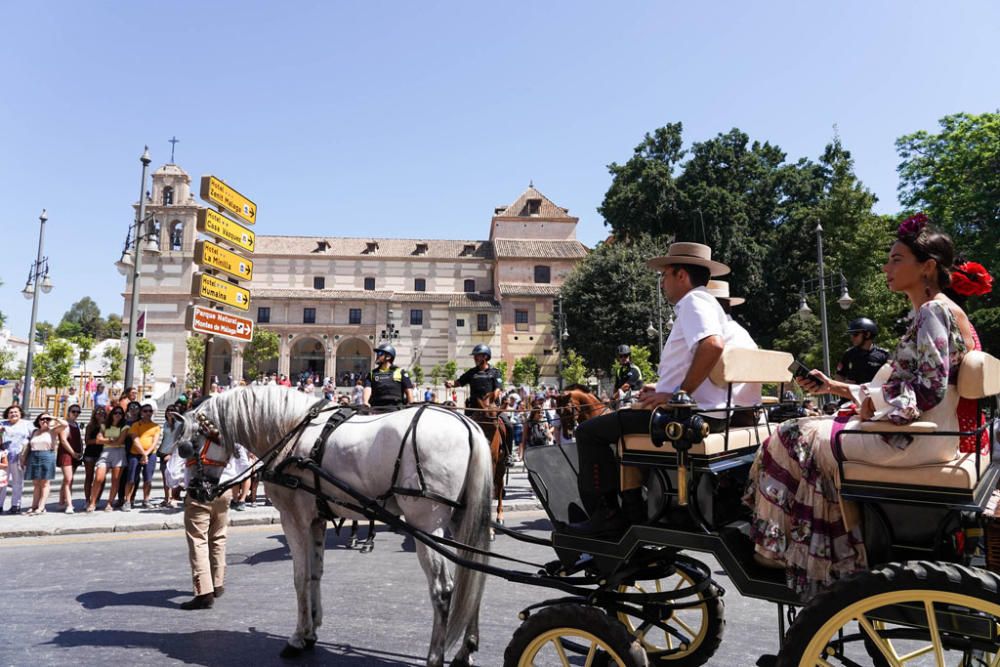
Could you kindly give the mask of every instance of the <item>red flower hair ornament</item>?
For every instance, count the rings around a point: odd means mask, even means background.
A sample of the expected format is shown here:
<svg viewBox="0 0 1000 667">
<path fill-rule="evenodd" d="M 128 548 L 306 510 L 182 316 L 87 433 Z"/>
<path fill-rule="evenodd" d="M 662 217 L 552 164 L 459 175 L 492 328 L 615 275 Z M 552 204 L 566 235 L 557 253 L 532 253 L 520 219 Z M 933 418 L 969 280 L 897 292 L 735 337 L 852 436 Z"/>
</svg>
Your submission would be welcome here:
<svg viewBox="0 0 1000 667">
<path fill-rule="evenodd" d="M 901 222 L 897 230 L 897 237 L 917 237 L 920 233 L 929 223 L 929 218 L 925 213 L 919 212 L 907 218 Z"/>
<path fill-rule="evenodd" d="M 992 291 L 993 278 L 981 264 L 969 261 L 955 266 L 951 274 L 951 288 L 956 293 L 965 297 L 980 296 L 987 294 Z"/>
</svg>

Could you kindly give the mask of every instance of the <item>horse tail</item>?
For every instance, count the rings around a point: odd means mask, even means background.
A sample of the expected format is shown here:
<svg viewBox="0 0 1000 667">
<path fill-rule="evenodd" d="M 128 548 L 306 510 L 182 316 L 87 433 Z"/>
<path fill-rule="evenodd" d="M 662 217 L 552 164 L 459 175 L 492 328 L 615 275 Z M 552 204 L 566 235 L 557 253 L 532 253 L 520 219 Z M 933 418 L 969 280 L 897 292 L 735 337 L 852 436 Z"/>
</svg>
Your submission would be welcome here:
<svg viewBox="0 0 1000 667">
<path fill-rule="evenodd" d="M 493 475 L 490 449 L 481 430 L 473 426 L 470 430 L 471 436 L 470 442 L 471 446 L 470 459 L 465 481 L 464 500 L 465 509 L 461 512 L 455 536 L 457 542 L 485 551 L 489 549 L 489 531 L 491 516 L 491 494 Z M 480 571 L 458 566 L 456 570 L 447 622 L 446 645 L 449 648 L 460 639 L 470 624 L 477 620 L 485 583 L 486 574 Z M 460 550 L 458 555 L 472 562 L 486 564 L 488 560 L 487 555 Z"/>
</svg>

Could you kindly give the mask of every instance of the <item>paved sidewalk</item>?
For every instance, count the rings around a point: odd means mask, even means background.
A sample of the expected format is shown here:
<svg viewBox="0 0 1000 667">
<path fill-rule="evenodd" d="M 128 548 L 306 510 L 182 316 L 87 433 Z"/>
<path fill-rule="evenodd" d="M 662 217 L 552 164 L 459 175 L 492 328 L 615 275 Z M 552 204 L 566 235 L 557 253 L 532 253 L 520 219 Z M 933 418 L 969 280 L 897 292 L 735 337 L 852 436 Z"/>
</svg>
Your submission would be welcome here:
<svg viewBox="0 0 1000 667">
<path fill-rule="evenodd" d="M 155 507 L 162 499 L 154 490 L 153 501 L 150 509 L 134 509 L 128 512 L 117 511 L 107 512 L 100 510 L 87 514 L 82 511 L 82 502 L 76 502 L 76 514 L 66 514 L 58 511 L 55 503 L 49 502 L 45 515 L 0 515 L 0 538 L 37 537 L 76 534 L 168 530 L 183 528 L 183 512 L 181 508 L 165 509 Z M 505 513 L 537 510 L 542 508 L 530 487 L 523 465 L 518 463 L 510 472 L 505 503 Z M 259 505 L 255 507 L 246 507 L 244 511 L 229 511 L 230 526 L 279 524 L 279 515 L 275 507 Z M 25 495 L 23 507 L 30 507 L 30 495 Z"/>
</svg>

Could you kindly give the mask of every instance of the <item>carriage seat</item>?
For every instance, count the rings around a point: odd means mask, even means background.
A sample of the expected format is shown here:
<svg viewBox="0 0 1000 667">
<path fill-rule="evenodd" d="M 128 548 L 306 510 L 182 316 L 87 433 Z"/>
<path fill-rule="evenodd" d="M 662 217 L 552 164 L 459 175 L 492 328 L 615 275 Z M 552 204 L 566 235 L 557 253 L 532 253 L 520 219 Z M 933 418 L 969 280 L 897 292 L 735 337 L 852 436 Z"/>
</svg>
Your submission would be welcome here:
<svg viewBox="0 0 1000 667">
<path fill-rule="evenodd" d="M 725 387 L 735 383 L 764 383 L 783 384 L 791 381 L 792 377 L 788 368 L 794 359 L 790 353 L 761 349 L 727 348 L 708 378 L 716 385 Z M 729 428 L 727 433 L 713 433 L 689 450 L 691 456 L 710 460 L 747 453 L 762 444 L 772 434 L 768 423 L 762 423 L 755 426 Z M 662 447 L 655 447 L 648 433 L 625 435 L 621 444 L 621 454 L 624 462 L 628 462 L 629 454 L 640 455 L 677 455 L 670 442 L 666 442 Z"/>
<path fill-rule="evenodd" d="M 845 495 L 855 495 L 862 490 L 887 489 L 906 490 L 917 486 L 923 494 L 933 494 L 935 489 L 945 494 L 967 494 L 975 490 L 979 481 L 996 476 L 987 474 L 992 462 L 989 453 L 978 456 L 974 453 L 958 453 L 953 460 L 947 462 L 907 467 L 891 467 L 848 461 L 843 464 L 841 486 Z M 982 351 L 973 351 L 966 354 L 959 371 L 957 390 L 961 397 L 977 400 L 1000 395 L 1000 360 Z M 904 426 L 877 421 L 861 423 L 860 429 L 872 433 L 907 433 L 915 435 L 937 432 L 938 428 L 934 422 L 915 422 Z"/>
</svg>

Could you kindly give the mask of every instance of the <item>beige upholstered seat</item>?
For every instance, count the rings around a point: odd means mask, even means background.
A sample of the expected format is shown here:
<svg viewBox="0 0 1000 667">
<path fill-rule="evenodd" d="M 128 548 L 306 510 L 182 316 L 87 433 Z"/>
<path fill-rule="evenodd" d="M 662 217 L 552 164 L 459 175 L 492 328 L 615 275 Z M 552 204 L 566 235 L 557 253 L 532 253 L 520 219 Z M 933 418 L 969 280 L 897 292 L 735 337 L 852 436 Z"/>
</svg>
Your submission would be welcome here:
<svg viewBox="0 0 1000 667">
<path fill-rule="evenodd" d="M 974 489 L 979 477 L 989 467 L 991 460 L 988 454 L 981 456 L 979 475 L 976 470 L 975 453 L 959 454 L 950 462 L 908 467 L 890 467 L 847 461 L 843 465 L 844 477 L 842 484 L 871 482 L 886 485 L 933 487 L 966 490 Z M 979 399 L 1000 394 L 1000 360 L 981 351 L 974 351 L 966 354 L 959 371 L 957 390 L 962 398 Z M 900 426 L 878 421 L 860 424 L 861 430 L 872 432 L 911 433 L 915 435 L 937 431 L 937 425 L 932 422 L 918 422 Z M 957 391 L 954 387 L 948 391 Z"/>
<path fill-rule="evenodd" d="M 761 424 L 757 426 L 732 428 L 729 431 L 729 437 L 728 450 L 725 446 L 725 433 L 713 433 L 689 450 L 690 455 L 712 457 L 728 452 L 755 447 L 764 442 L 770 436 L 767 424 Z M 669 440 L 661 447 L 655 447 L 648 434 L 624 435 L 624 453 L 635 452 L 662 454 L 676 454 L 675 450 Z"/>
</svg>

